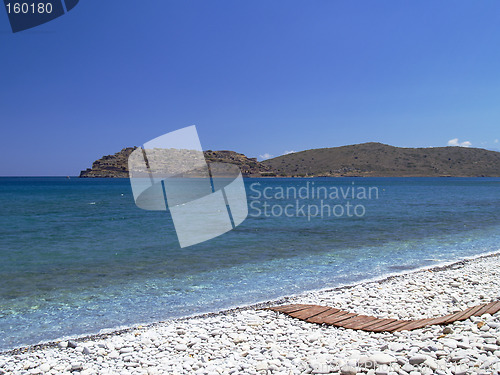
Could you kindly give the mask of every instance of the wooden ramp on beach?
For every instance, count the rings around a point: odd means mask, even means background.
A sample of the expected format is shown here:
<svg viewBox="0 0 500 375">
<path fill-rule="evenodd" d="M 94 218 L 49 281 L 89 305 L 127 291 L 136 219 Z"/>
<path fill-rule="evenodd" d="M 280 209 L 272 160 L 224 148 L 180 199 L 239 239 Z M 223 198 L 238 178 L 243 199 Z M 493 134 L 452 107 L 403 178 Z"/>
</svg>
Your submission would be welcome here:
<svg viewBox="0 0 500 375">
<path fill-rule="evenodd" d="M 494 314 L 500 310 L 500 301 L 496 301 L 472 307 L 465 310 L 440 317 L 415 320 L 408 320 L 386 319 L 352 313 L 334 308 L 316 305 L 299 304 L 285 305 L 266 308 L 269 310 L 284 313 L 290 316 L 310 323 L 325 324 L 343 328 L 373 332 L 391 332 L 417 329 L 432 325 L 443 325 L 459 321 L 465 320 L 472 316 L 480 316 L 487 313 Z"/>
</svg>

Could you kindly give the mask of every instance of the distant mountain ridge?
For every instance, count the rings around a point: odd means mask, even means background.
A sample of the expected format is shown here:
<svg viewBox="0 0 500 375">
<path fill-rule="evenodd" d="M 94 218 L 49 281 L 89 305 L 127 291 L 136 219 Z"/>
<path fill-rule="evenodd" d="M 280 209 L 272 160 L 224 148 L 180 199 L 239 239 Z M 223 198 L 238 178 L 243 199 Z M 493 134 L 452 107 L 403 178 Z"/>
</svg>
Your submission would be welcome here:
<svg viewBox="0 0 500 375">
<path fill-rule="evenodd" d="M 380 143 L 371 142 L 360 144 L 329 148 L 314 149 L 288 154 L 260 162 L 255 158 L 249 158 L 242 154 L 232 151 L 204 151 L 205 157 L 208 162 L 222 162 L 231 163 L 239 166 L 245 177 L 341 177 L 345 176 L 376 177 L 500 177 L 500 152 L 474 148 L 457 147 L 407 148 L 396 147 Z M 107 155 L 95 161 L 91 167 L 80 173 L 80 177 L 128 177 L 128 156 L 137 147 L 128 147 L 113 155 Z"/>
</svg>

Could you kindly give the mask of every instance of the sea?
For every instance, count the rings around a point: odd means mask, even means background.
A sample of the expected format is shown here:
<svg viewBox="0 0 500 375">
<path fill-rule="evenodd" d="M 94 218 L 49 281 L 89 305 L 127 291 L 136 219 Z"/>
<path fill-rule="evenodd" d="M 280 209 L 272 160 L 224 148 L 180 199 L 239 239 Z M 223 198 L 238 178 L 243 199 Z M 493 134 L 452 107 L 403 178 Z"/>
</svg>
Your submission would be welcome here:
<svg viewBox="0 0 500 375">
<path fill-rule="evenodd" d="M 333 288 L 500 251 L 500 178 L 245 178 L 245 187 L 248 204 L 248 218 L 234 229 L 220 236 L 189 247 L 180 248 L 170 211 L 144 211 L 135 205 L 129 181 L 125 179 L 85 179 L 61 177 L 2 177 L 0 183 L 0 352 L 70 336 L 93 334 L 109 330 L 250 305 L 313 290 Z"/>
</svg>

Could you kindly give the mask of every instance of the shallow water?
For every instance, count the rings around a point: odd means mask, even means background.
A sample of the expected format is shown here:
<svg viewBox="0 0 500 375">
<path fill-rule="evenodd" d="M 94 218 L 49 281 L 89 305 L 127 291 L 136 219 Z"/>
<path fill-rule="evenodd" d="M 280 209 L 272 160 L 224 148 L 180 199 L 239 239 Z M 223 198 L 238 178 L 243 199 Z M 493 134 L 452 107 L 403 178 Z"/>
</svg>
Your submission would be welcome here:
<svg viewBox="0 0 500 375">
<path fill-rule="evenodd" d="M 180 249 L 169 212 L 142 211 L 135 206 L 128 179 L 0 178 L 0 279 L 0 350 L 57 338 L 62 336 L 97 332 L 101 329 L 168 319 L 267 300 L 308 290 L 331 287 L 498 250 L 500 246 L 500 179 L 412 178 L 326 178 L 302 179 L 249 179 L 245 180 L 249 202 L 249 217 L 234 230 L 204 243 Z M 325 205 L 345 207 L 363 205 L 364 215 L 341 216 L 329 215 Z M 310 195 L 281 197 L 280 190 L 299 193 L 300 187 Z M 351 192 L 367 191 L 375 187 L 371 199 L 356 195 L 353 200 Z M 323 203 L 323 216 L 308 216 L 307 209 L 314 212 Z M 324 189 L 329 192 L 340 191 L 340 197 L 320 196 Z M 269 205 L 268 216 L 263 211 L 264 203 Z M 312 198 L 312 191 L 319 188 L 320 194 Z"/>
</svg>

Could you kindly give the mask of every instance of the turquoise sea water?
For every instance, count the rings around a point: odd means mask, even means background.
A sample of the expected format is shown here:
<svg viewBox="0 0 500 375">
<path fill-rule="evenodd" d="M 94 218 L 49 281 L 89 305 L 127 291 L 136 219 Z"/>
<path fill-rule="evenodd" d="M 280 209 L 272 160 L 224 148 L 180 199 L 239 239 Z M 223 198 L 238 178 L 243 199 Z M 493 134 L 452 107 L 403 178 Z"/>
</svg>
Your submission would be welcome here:
<svg viewBox="0 0 500 375">
<path fill-rule="evenodd" d="M 404 178 L 245 179 L 250 206 L 248 218 L 234 230 L 204 243 L 180 249 L 169 212 L 143 211 L 135 206 L 128 179 L 0 178 L 0 351 L 69 335 L 95 333 L 102 329 L 145 323 L 259 302 L 308 290 L 327 288 L 393 273 L 499 250 L 500 246 L 500 179 Z M 330 216 L 324 205 L 346 207 L 347 203 L 357 207 L 358 216 L 339 215 L 340 207 Z M 308 206 L 312 214 L 323 203 L 323 217 L 307 215 Z M 371 187 L 372 197 L 361 196 Z M 268 205 L 267 216 L 264 211 L 264 204 Z"/>
</svg>

